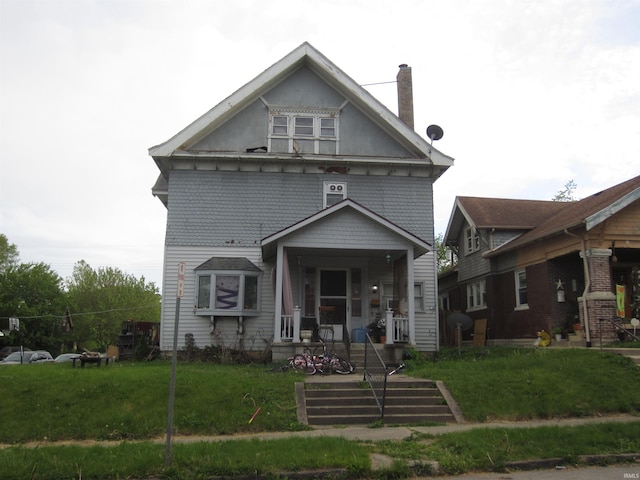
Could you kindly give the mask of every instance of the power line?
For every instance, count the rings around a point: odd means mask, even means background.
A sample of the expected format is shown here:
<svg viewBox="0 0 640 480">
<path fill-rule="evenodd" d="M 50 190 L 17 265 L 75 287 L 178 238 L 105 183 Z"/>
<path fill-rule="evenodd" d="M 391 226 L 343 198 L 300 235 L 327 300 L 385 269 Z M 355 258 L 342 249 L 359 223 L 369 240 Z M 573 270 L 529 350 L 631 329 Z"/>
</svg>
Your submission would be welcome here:
<svg viewBox="0 0 640 480">
<path fill-rule="evenodd" d="M 72 313 L 72 317 L 84 316 L 97 315 L 101 314 L 114 312 L 129 311 L 148 308 L 153 306 L 155 304 L 149 304 L 140 306 L 127 308 L 113 309 L 92 312 Z M 0 317 L 1 319 L 18 318 L 22 320 L 38 319 L 47 318 L 60 318 L 58 319 L 66 318 L 67 314 L 61 315 L 46 314 L 48 315 L 32 316 L 21 316 L 17 315 L 10 317 Z"/>
</svg>

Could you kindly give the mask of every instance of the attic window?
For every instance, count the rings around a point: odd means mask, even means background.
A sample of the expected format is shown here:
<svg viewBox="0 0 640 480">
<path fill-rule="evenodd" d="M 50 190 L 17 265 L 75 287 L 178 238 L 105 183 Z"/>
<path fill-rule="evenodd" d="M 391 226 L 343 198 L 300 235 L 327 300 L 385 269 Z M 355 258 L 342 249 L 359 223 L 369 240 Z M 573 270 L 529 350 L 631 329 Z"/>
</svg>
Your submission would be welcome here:
<svg viewBox="0 0 640 480">
<path fill-rule="evenodd" d="M 270 111 L 269 125 L 268 152 L 281 152 L 301 154 L 328 154 L 333 155 L 338 154 L 339 128 L 339 111 L 331 109 L 309 109 L 303 108 L 299 109 L 275 108 Z"/>
<path fill-rule="evenodd" d="M 272 134 L 275 135 L 284 135 L 284 136 L 288 135 L 288 117 L 284 116 L 274 116 L 272 119 Z"/>
</svg>

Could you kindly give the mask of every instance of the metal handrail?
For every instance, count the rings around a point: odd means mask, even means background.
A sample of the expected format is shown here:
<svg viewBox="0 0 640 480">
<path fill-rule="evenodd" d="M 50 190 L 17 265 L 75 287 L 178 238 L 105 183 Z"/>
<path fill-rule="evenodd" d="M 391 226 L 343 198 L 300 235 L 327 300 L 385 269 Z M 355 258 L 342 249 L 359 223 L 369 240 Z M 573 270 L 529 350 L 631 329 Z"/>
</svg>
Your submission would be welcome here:
<svg viewBox="0 0 640 480">
<path fill-rule="evenodd" d="M 380 420 L 384 420 L 384 415 L 386 395 L 386 388 L 388 372 L 388 368 L 384 361 L 375 348 L 370 336 L 366 332 L 365 351 L 365 360 L 364 365 L 363 380 L 369 384 L 381 414 Z"/>
</svg>

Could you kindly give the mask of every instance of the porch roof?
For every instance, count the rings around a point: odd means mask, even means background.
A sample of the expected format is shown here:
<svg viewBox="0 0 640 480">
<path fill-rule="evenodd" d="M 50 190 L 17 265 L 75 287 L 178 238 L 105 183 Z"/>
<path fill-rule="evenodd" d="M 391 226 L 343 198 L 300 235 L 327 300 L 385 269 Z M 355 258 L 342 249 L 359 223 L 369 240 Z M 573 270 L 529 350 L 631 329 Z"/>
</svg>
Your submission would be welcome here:
<svg viewBox="0 0 640 480">
<path fill-rule="evenodd" d="M 262 239 L 261 244 L 263 254 L 263 258 L 269 258 L 275 255 L 278 243 L 295 234 L 318 223 L 323 220 L 337 217 L 340 212 L 351 211 L 375 223 L 374 224 L 397 237 L 404 242 L 412 246 L 414 250 L 414 257 L 416 258 L 434 249 L 431 244 L 358 203 L 350 199 L 346 199 L 334 205 L 318 212 Z M 363 244 L 362 250 L 369 249 L 373 251 L 381 249 L 379 245 L 374 246 Z"/>
</svg>

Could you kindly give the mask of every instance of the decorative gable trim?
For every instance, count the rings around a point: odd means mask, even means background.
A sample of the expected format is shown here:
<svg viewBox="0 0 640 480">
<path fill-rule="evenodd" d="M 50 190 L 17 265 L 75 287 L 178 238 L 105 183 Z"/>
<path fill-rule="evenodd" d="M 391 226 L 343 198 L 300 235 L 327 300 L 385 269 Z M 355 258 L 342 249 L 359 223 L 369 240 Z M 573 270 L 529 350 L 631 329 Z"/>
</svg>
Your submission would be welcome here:
<svg viewBox="0 0 640 480">
<path fill-rule="evenodd" d="M 300 67 L 306 65 L 321 78 L 337 90 L 366 115 L 418 157 L 432 165 L 447 168 L 453 165 L 453 159 L 432 148 L 428 142 L 413 130 L 311 45 L 305 42 L 254 79 L 242 87 L 167 141 L 149 149 L 149 154 L 155 159 L 185 154 L 185 150 L 235 115 Z"/>
</svg>

